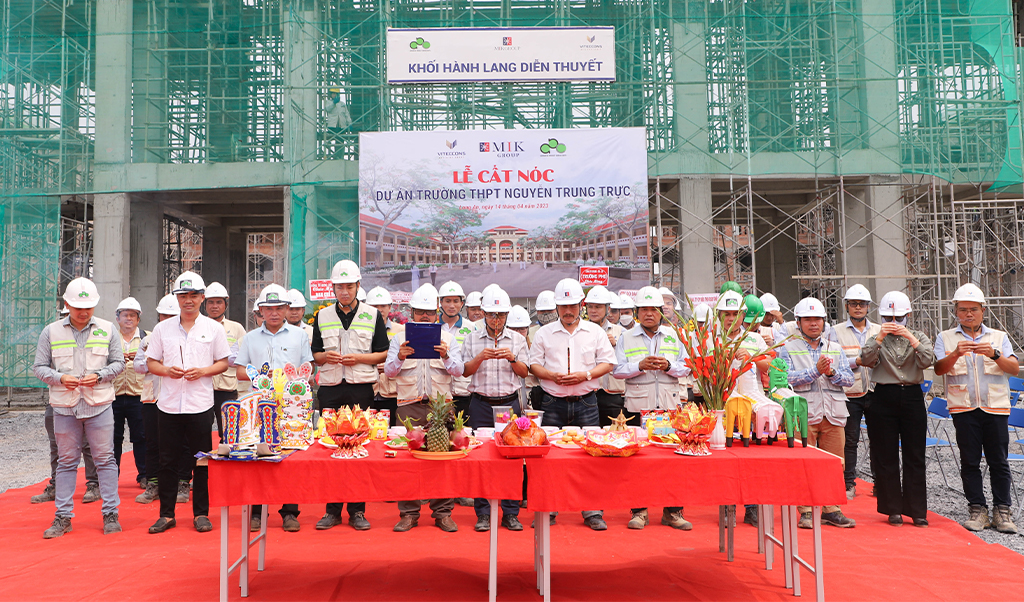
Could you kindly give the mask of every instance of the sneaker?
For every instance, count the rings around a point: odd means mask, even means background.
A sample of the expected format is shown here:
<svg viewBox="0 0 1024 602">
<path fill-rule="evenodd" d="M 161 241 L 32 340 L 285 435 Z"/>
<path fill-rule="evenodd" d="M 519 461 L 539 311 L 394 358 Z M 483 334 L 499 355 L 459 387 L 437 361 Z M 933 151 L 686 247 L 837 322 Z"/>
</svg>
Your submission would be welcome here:
<svg viewBox="0 0 1024 602">
<path fill-rule="evenodd" d="M 1012 520 L 1012 514 L 1010 506 L 996 505 L 993 510 L 993 517 L 991 523 L 991 527 L 1002 533 L 1015 534 L 1018 532 L 1016 527 Z"/>
<path fill-rule="evenodd" d="M 446 532 L 456 532 L 458 529 L 457 525 L 453 519 L 449 516 L 443 516 L 435 519 L 435 525 L 443 531 Z"/>
<path fill-rule="evenodd" d="M 459 497 L 454 499 L 457 505 L 465 507 L 470 507 L 474 506 L 474 499 L 465 497 Z"/>
<path fill-rule="evenodd" d="M 900 526 L 904 523 L 902 515 L 888 515 L 888 524 L 895 526 Z"/>
<path fill-rule="evenodd" d="M 160 517 L 153 525 L 149 527 L 149 534 L 155 534 L 162 533 L 176 526 L 176 522 L 174 518 Z"/>
<path fill-rule="evenodd" d="M 988 510 L 985 506 L 977 505 L 969 505 L 969 518 L 962 524 L 968 531 L 979 532 L 991 525 L 989 518 Z"/>
<path fill-rule="evenodd" d="M 474 526 L 474 530 L 478 532 L 489 532 L 491 527 L 490 522 L 490 516 L 485 514 L 486 515 L 478 515 L 478 520 Z"/>
<path fill-rule="evenodd" d="M 846 496 L 848 500 L 853 500 L 856 495 L 856 484 L 849 484 L 846 489 Z"/>
<path fill-rule="evenodd" d="M 757 507 L 747 508 L 746 507 L 744 515 L 743 522 L 749 525 L 756 527 L 758 526 L 758 518 Z"/>
<path fill-rule="evenodd" d="M 342 524 L 342 520 L 340 516 L 336 516 L 330 513 L 326 513 L 315 525 L 315 529 L 320 530 L 327 530 L 332 528 L 335 526 Z"/>
<path fill-rule="evenodd" d="M 844 528 L 852 528 L 856 526 L 855 520 L 845 516 L 840 509 L 836 511 L 827 513 L 822 513 L 821 518 L 821 524 Z"/>
<path fill-rule="evenodd" d="M 256 532 L 260 531 L 262 526 L 261 521 L 261 516 L 257 515 L 251 517 L 250 522 L 250 532 Z"/>
<path fill-rule="evenodd" d="M 48 539 L 64 536 L 63 535 L 72 531 L 71 521 L 70 517 L 61 516 L 57 516 L 50 527 L 44 531 L 43 538 Z"/>
<path fill-rule="evenodd" d="M 177 504 L 183 504 L 189 502 L 190 486 L 189 482 L 185 481 L 179 481 L 179 483 L 176 501 Z"/>
<path fill-rule="evenodd" d="M 55 486 L 53 483 L 49 483 L 44 489 L 42 493 L 35 495 L 30 498 L 30 502 L 33 504 L 52 502 L 55 500 Z"/>
<path fill-rule="evenodd" d="M 365 516 L 364 512 L 356 512 L 349 517 L 349 524 L 354 530 L 361 531 L 369 530 L 371 526 Z"/>
<path fill-rule="evenodd" d="M 693 527 L 691 522 L 687 520 L 682 516 L 682 512 L 668 512 L 663 510 L 663 515 L 661 519 L 661 524 L 677 529 L 687 531 L 692 530 Z"/>
<path fill-rule="evenodd" d="M 647 510 L 642 510 L 637 512 L 633 512 L 631 518 L 627 523 L 627 528 L 632 529 L 641 530 L 649 523 L 649 519 Z"/>
<path fill-rule="evenodd" d="M 501 520 L 501 525 L 507 529 L 511 531 L 523 531 L 523 526 L 517 516 L 511 515 L 504 515 Z"/>
<path fill-rule="evenodd" d="M 400 521 L 393 527 L 393 531 L 398 532 L 406 532 L 418 525 L 418 518 L 408 515 L 400 516 Z"/>
<path fill-rule="evenodd" d="M 602 531 L 607 530 L 607 525 L 603 518 L 599 516 L 590 516 L 584 520 L 584 524 L 590 528 L 595 531 Z"/>
<path fill-rule="evenodd" d="M 198 516 L 194 518 L 193 524 L 197 532 L 203 533 L 212 531 L 213 527 L 211 522 L 208 517 L 204 516 Z"/>
<path fill-rule="evenodd" d="M 122 528 L 118 521 L 119 517 L 117 512 L 103 513 L 103 534 L 110 534 L 122 532 Z"/>
<path fill-rule="evenodd" d="M 283 527 L 282 527 L 285 532 L 298 532 L 300 529 L 300 524 L 296 516 L 290 514 L 283 516 Z"/>
<path fill-rule="evenodd" d="M 150 481 L 147 485 L 145 491 L 137 496 L 135 499 L 135 503 L 148 504 L 159 499 L 158 484 L 154 481 Z"/>
<path fill-rule="evenodd" d="M 84 503 L 91 503 L 101 499 L 98 483 L 87 483 L 86 490 L 81 501 Z"/>
<path fill-rule="evenodd" d="M 812 516 L 810 512 L 804 512 L 806 513 L 801 513 L 798 522 L 798 528 L 805 529 L 813 529 L 813 523 Z"/>
</svg>

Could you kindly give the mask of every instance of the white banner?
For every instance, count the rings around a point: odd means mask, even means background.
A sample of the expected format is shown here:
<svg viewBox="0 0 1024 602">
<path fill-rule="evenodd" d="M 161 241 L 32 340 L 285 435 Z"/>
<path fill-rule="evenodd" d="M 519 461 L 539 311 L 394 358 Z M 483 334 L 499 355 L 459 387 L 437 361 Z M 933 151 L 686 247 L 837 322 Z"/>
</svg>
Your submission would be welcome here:
<svg viewBox="0 0 1024 602">
<path fill-rule="evenodd" d="M 498 82 L 547 81 L 615 81 L 615 44 L 613 27 L 564 27 L 536 28 L 469 28 L 387 29 L 387 83 Z"/>
</svg>

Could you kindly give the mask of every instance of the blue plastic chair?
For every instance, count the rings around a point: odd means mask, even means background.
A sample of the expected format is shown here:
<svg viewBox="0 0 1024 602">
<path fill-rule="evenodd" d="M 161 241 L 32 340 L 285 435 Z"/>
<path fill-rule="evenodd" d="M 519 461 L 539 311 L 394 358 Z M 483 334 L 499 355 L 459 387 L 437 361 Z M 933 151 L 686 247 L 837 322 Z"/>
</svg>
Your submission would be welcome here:
<svg viewBox="0 0 1024 602">
<path fill-rule="evenodd" d="M 958 455 L 949 439 L 949 435 L 946 427 L 952 420 L 947 407 L 947 401 L 940 397 L 933 397 L 928 407 L 928 413 L 929 423 L 934 422 L 935 436 L 926 437 L 926 449 L 932 449 L 943 478 L 944 483 L 950 490 L 963 493 L 962 489 L 951 484 L 945 472 L 942 459 L 939 455 L 939 448 L 944 448 L 949 451 L 958 475 L 960 470 Z M 932 434 L 933 425 L 929 424 L 928 428 L 929 434 Z"/>
<path fill-rule="evenodd" d="M 1017 377 L 1009 377 L 1009 387 L 1011 391 L 1019 392 L 1024 391 L 1024 379 Z"/>
<path fill-rule="evenodd" d="M 924 380 L 921 384 L 921 388 L 924 394 L 926 395 L 930 392 L 932 388 L 933 382 L 932 380 Z"/>
</svg>

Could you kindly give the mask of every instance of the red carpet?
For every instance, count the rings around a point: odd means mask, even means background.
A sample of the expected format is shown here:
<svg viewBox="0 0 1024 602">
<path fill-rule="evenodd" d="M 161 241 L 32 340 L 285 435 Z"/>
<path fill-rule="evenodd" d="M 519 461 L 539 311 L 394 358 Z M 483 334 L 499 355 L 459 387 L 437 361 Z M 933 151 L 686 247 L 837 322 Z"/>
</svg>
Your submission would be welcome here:
<svg viewBox="0 0 1024 602">
<path fill-rule="evenodd" d="M 149 535 L 146 528 L 158 518 L 158 506 L 133 503 L 137 493 L 130 454 L 126 454 L 120 488 L 122 534 L 103 536 L 100 503 L 80 504 L 85 482 L 80 474 L 72 532 L 55 540 L 41 539 L 53 516 L 53 504 L 30 505 L 28 498 L 42 489 L 42 485 L 8 491 L 0 496 L 4 569 L 0 577 L 0 600 L 216 600 L 218 593 L 219 511 L 213 511 L 214 532 L 200 535 L 191 527 L 191 506 L 178 507 L 178 527 L 162 535 Z M 426 506 L 419 527 L 405 534 L 390 531 L 398 518 L 395 504 L 372 503 L 366 513 L 374 528 L 361 534 L 344 525 L 322 533 L 312 527 L 323 512 L 322 506 L 302 506 L 300 533 L 283 533 L 277 508 L 271 508 L 267 570 L 250 577 L 250 600 L 487 600 L 487 535 L 472 530 L 475 517 L 471 508 L 457 507 L 453 515 L 461 531 L 447 535 L 434 527 Z M 687 507 L 685 514 L 696 530 L 682 533 L 654 522 L 643 531 L 626 530 L 627 509 L 607 510 L 608 532 L 597 533 L 583 527 L 578 513 L 562 513 L 552 531 L 552 599 L 559 600 L 790 600 L 781 564 L 768 573 L 756 548 L 755 528 L 740 524 L 736 531 L 736 561 L 729 564 L 717 550 L 717 507 Z M 874 499 L 862 494 L 843 510 L 858 521 L 856 529 L 823 528 L 826 597 L 830 600 L 1014 600 L 1024 588 L 1024 557 L 997 545 L 989 545 L 946 518 L 930 514 L 931 528 L 891 527 L 874 510 Z M 538 600 L 533 565 L 531 514 L 523 511 L 524 532 L 499 532 L 498 600 Z M 814 599 L 812 576 L 802 573 L 803 599 Z M 231 553 L 237 553 L 238 510 L 232 512 Z M 801 532 L 800 551 L 811 556 L 810 531 Z M 237 576 L 231 575 L 231 600 L 238 600 Z"/>
</svg>

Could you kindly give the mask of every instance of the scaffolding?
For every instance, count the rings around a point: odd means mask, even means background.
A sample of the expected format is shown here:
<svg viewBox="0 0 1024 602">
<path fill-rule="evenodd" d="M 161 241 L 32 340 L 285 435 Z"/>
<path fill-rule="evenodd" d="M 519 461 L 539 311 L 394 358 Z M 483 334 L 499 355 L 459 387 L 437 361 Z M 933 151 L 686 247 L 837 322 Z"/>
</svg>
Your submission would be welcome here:
<svg viewBox="0 0 1024 602">
<path fill-rule="evenodd" d="M 283 234 L 277 233 L 270 234 L 249 234 L 247 238 L 247 258 L 246 313 L 246 329 L 253 329 L 256 325 L 251 310 L 263 288 L 270 284 L 285 282 L 286 260 L 286 247 Z"/>
<path fill-rule="evenodd" d="M 169 292 L 173 290 L 175 281 L 179 275 L 185 271 L 190 271 L 202 274 L 202 228 L 183 220 L 165 216 L 163 223 L 163 290 Z"/>
</svg>

